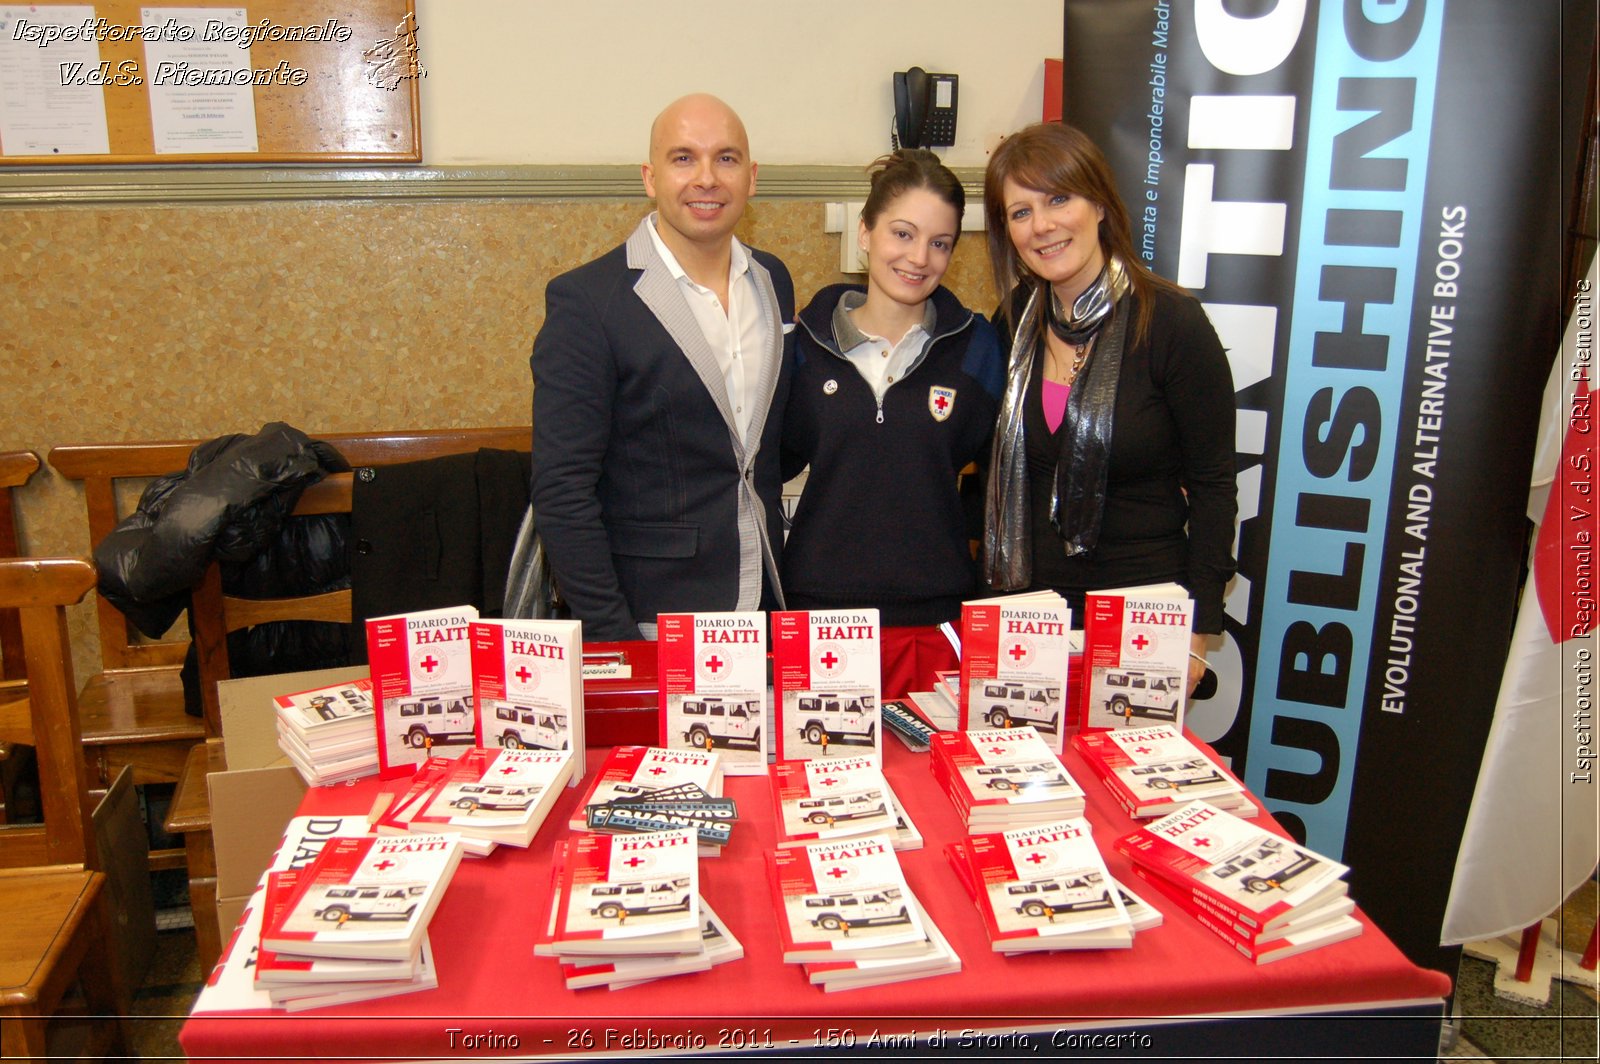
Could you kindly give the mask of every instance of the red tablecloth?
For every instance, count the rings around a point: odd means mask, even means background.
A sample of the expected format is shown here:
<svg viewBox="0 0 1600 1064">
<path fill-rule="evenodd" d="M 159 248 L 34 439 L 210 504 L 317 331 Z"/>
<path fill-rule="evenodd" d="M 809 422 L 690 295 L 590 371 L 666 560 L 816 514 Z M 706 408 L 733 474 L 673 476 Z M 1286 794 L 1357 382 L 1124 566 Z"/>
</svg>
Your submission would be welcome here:
<svg viewBox="0 0 1600 1064">
<path fill-rule="evenodd" d="M 1167 914 L 1163 926 L 1137 935 L 1133 949 L 1002 958 L 991 951 L 977 913 L 945 862 L 943 843 L 963 835 L 957 814 L 929 773 L 927 759 L 886 738 L 886 772 L 927 842 L 925 849 L 899 855 L 910 885 L 964 961 L 961 973 L 877 988 L 827 993 L 808 984 L 800 968 L 782 963 L 762 854 L 776 843 L 769 788 L 765 777 L 729 777 L 724 792 L 739 801 L 741 818 L 723 855 L 701 862 L 702 893 L 745 946 L 744 960 L 622 991 L 565 989 L 557 962 L 531 953 L 548 895 L 548 851 L 583 789 L 568 789 L 528 851 L 503 847 L 487 859 L 463 861 L 430 927 L 440 987 L 433 991 L 292 1015 L 275 1012 L 195 1014 L 179 1036 L 189 1057 L 312 1059 L 343 1056 L 419 1059 L 534 1055 L 694 1045 L 698 1035 L 708 1048 L 774 1045 L 787 1050 L 826 1044 L 830 1031 L 846 1030 L 859 1045 L 872 1033 L 1056 1026 L 1077 1021 L 1360 1010 L 1386 1005 L 1440 1001 L 1450 990 L 1447 976 L 1413 966 L 1364 915 L 1365 933 L 1356 939 L 1258 967 L 1186 916 L 1157 891 L 1141 885 L 1110 843 L 1133 826 L 1070 749 L 1063 759 L 1090 794 L 1088 814 L 1111 871 Z M 308 791 L 301 813 L 350 813 L 368 810 L 380 785 L 369 781 Z M 591 772 L 605 751 L 591 750 Z"/>
</svg>

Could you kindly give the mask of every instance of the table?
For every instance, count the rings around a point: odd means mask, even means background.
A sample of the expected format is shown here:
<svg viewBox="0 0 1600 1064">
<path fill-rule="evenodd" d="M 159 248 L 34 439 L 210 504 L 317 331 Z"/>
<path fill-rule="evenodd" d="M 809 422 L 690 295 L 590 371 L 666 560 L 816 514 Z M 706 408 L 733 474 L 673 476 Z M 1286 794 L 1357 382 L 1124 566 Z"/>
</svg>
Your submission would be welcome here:
<svg viewBox="0 0 1600 1064">
<path fill-rule="evenodd" d="M 782 1052 L 894 1048 L 893 1039 L 943 1037 L 945 1051 L 1003 1057 L 1033 1037 L 1041 1054 L 1170 1056 L 1323 1054 L 1433 1057 L 1449 978 L 1415 967 L 1369 920 L 1359 938 L 1258 968 L 1194 922 L 1157 891 L 1139 888 L 1127 862 L 1109 844 L 1133 826 L 1070 748 L 1063 760 L 1089 793 L 1088 815 L 1111 871 L 1167 914 L 1163 926 L 1138 935 L 1133 949 L 1005 958 L 991 952 L 978 914 L 946 864 L 942 845 L 963 835 L 956 811 L 931 777 L 927 759 L 886 738 L 885 772 L 927 841 L 926 849 L 900 854 L 909 884 L 964 961 L 962 973 L 877 988 L 827 993 L 808 984 L 798 966 L 783 965 L 762 855 L 775 844 L 770 792 L 764 777 L 729 777 L 724 792 L 739 802 L 741 818 L 723 855 L 701 862 L 702 893 L 745 945 L 744 960 L 622 991 L 565 989 L 557 962 L 531 954 L 549 892 L 548 853 L 583 790 L 563 794 L 529 851 L 502 848 L 487 859 L 463 861 L 430 927 L 440 986 L 431 992 L 292 1015 L 271 1012 L 195 1014 L 179 1038 L 190 1058 L 522 1059 L 593 1051 L 632 1055 L 643 1050 L 775 1049 Z M 323 814 L 366 811 L 381 786 L 366 781 L 309 790 L 300 812 Z M 606 751 L 590 750 L 591 772 Z"/>
</svg>

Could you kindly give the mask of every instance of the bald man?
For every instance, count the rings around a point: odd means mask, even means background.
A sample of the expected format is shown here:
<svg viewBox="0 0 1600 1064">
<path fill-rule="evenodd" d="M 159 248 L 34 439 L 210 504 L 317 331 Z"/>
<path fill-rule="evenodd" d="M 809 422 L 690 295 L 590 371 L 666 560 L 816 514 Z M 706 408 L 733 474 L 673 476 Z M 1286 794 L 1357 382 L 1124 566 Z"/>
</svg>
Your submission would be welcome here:
<svg viewBox="0 0 1600 1064">
<path fill-rule="evenodd" d="M 658 613 L 780 608 L 776 558 L 781 545 L 779 423 L 789 384 L 794 287 L 781 261 L 742 245 L 732 234 L 757 183 L 743 122 L 726 104 L 712 96 L 694 94 L 671 103 L 653 122 L 642 183 L 657 207 L 619 248 L 550 282 L 546 292 L 546 320 L 533 345 L 533 510 L 561 593 L 583 625 L 585 641 L 653 639 Z"/>
</svg>

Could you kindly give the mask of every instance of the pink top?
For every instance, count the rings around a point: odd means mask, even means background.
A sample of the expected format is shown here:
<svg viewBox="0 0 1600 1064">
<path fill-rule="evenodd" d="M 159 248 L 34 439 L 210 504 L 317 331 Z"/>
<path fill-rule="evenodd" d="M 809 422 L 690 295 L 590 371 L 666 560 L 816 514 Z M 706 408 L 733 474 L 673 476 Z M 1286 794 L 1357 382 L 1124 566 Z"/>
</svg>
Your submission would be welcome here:
<svg viewBox="0 0 1600 1064">
<path fill-rule="evenodd" d="M 1043 380 L 1041 397 L 1044 416 L 1051 433 L 1055 433 L 1059 428 L 1064 418 L 1065 410 L 1072 385 L 1047 380 Z"/>
</svg>

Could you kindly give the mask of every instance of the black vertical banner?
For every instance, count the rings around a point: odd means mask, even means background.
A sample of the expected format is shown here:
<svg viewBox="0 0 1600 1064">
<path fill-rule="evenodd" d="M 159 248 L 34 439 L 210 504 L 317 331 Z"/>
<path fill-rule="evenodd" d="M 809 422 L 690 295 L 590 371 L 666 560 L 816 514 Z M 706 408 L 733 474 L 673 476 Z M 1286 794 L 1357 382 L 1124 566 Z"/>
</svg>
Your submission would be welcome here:
<svg viewBox="0 0 1600 1064">
<path fill-rule="evenodd" d="M 1147 265 L 1193 291 L 1205 304 L 1231 359 L 1239 408 L 1240 573 L 1230 590 L 1219 696 L 1193 708 L 1190 727 L 1232 759 L 1252 789 L 1299 838 L 1352 866 L 1352 890 L 1364 908 L 1418 964 L 1448 966 L 1437 944 L 1455 856 L 1490 723 L 1513 615 L 1538 400 L 1560 339 L 1561 212 L 1571 185 L 1560 136 L 1563 4 L 1469 0 L 1066 0 L 1064 114 L 1107 150 L 1134 225 L 1134 244 Z M 1593 11 L 1577 37 L 1592 39 Z"/>
</svg>

